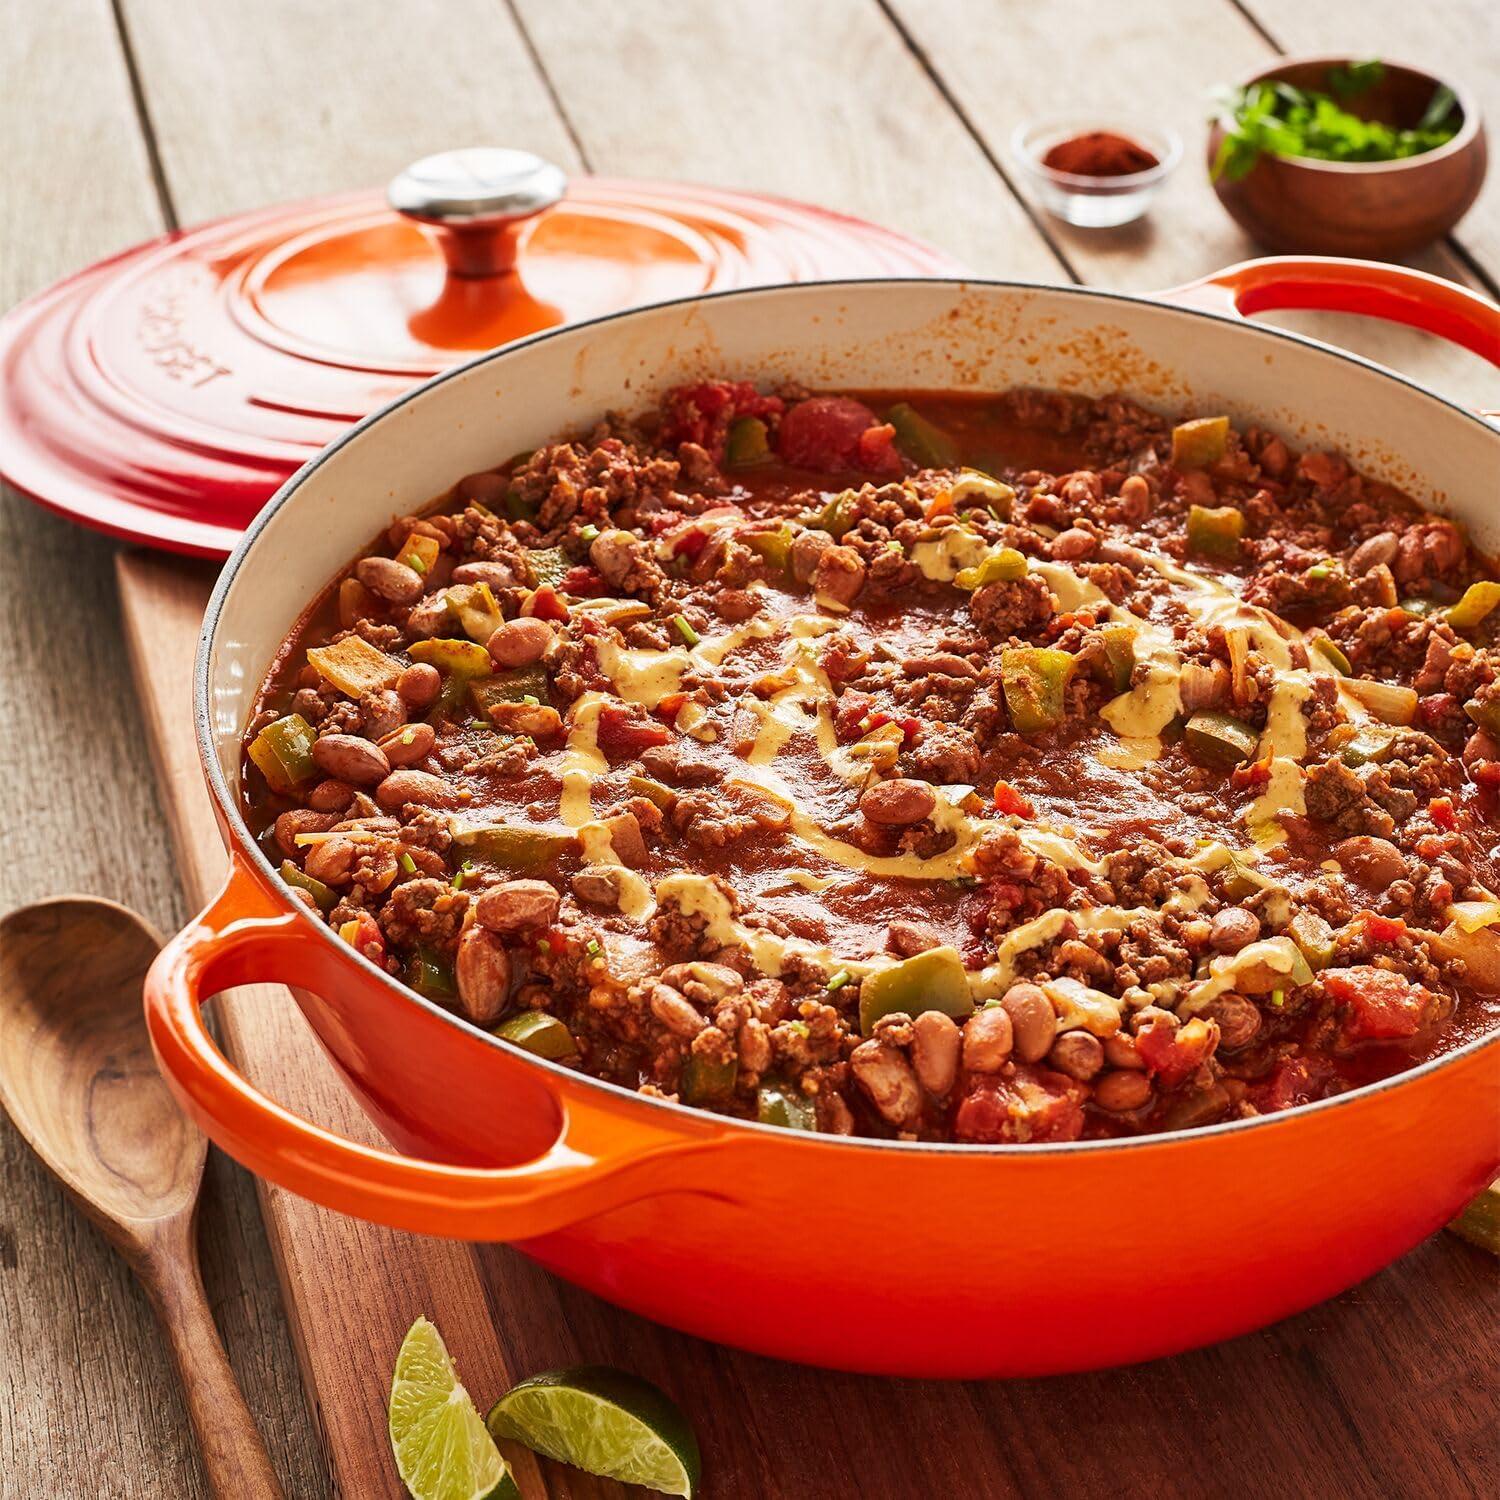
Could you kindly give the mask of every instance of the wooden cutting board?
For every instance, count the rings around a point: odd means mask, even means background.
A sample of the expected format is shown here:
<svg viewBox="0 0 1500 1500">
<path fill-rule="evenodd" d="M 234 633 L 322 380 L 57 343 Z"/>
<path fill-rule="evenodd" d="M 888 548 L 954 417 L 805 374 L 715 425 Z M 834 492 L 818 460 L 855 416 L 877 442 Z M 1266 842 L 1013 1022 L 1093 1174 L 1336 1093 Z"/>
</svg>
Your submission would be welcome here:
<svg viewBox="0 0 1500 1500">
<path fill-rule="evenodd" d="M 1492 1485 L 1500 1345 L 1492 1336 L 1497 1305 L 1495 1262 L 1451 1236 L 1440 1235 L 1344 1296 L 1266 1331 L 1218 1347 L 1121 1371 L 1037 1381 L 954 1384 L 868 1379 L 790 1366 L 706 1344 L 635 1318 L 553 1278 L 503 1246 L 475 1247 L 401 1234 L 331 1214 L 264 1183 L 260 1197 L 307 1392 L 341 1493 L 353 1500 L 400 1497 L 385 1434 L 385 1398 L 394 1354 L 411 1320 L 425 1312 L 441 1327 L 468 1387 L 483 1407 L 514 1378 L 560 1364 L 599 1360 L 654 1378 L 683 1402 L 705 1452 L 705 1496 L 726 1499 L 1103 1495 L 1122 1496 L 1479 1496 Z M 191 662 L 214 571 L 209 565 L 125 551 L 117 564 L 123 616 L 163 801 L 190 902 L 205 905 L 223 875 L 225 858 L 198 764 L 191 719 Z M 342 1087 L 286 990 L 257 986 L 218 1000 L 218 1032 L 228 1054 L 265 1092 L 323 1125 L 369 1142 L 379 1139 Z M 1171 1224 L 1164 1224 L 1157 1264 L 1119 1267 L 1121 1297 L 1152 1296 L 1170 1318 L 1171 1288 L 1194 1274 L 1174 1253 Z M 622 1490 L 512 1451 L 524 1496 L 607 1496 Z M 875 1249 L 851 1249 L 851 1279 L 900 1275 Z M 1067 1297 L 1067 1266 L 1037 1267 Z M 1378 1172 L 1378 1163 L 1350 1162 L 1349 1170 Z M 286 1475 L 288 1495 L 299 1494 L 298 1476 Z"/>
</svg>

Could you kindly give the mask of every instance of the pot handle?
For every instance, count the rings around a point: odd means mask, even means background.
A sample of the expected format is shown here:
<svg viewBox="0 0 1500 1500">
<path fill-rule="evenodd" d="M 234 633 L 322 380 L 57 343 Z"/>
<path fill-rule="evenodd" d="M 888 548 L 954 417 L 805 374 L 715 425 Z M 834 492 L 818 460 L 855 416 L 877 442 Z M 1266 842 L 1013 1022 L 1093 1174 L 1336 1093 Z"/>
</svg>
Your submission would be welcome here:
<svg viewBox="0 0 1500 1500">
<path fill-rule="evenodd" d="M 1258 312 L 1291 308 L 1358 313 L 1406 324 L 1455 342 L 1500 368 L 1500 307 L 1483 296 L 1447 280 L 1403 266 L 1350 259 L 1285 256 L 1250 260 L 1158 294 L 1160 301 L 1246 318 Z"/>
<path fill-rule="evenodd" d="M 309 932 L 298 915 L 275 903 L 254 875 L 235 859 L 224 889 L 205 911 L 161 950 L 148 973 L 145 988 L 146 1022 L 160 1068 L 181 1105 L 219 1146 L 255 1173 L 323 1206 L 394 1228 L 461 1239 L 509 1241 L 542 1235 L 649 1196 L 702 1182 L 673 1169 L 723 1145 L 727 1133 L 710 1121 L 662 1110 L 662 1122 L 629 1118 L 585 1099 L 553 1097 L 561 1122 L 557 1137 L 542 1155 L 513 1167 L 490 1169 L 428 1161 L 352 1142 L 303 1119 L 265 1096 L 232 1066 L 206 1029 L 201 1007 L 205 999 L 235 985 L 290 982 L 327 993 L 348 980 L 347 961 L 332 944 Z M 506 1064 L 525 1071 L 531 1085 L 544 1076 L 517 1057 Z"/>
</svg>

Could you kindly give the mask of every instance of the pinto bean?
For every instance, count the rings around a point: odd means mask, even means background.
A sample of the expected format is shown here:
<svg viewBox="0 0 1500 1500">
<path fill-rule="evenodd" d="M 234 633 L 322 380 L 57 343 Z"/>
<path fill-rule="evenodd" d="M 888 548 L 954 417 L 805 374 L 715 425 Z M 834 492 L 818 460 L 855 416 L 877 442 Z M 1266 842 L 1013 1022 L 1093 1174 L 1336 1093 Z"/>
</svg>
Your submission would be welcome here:
<svg viewBox="0 0 1500 1500">
<path fill-rule="evenodd" d="M 1258 1034 L 1262 1025 L 1261 1012 L 1251 1000 L 1234 992 L 1226 992 L 1214 997 L 1204 1008 L 1203 1015 L 1218 1024 L 1220 1035 L 1218 1050 L 1222 1052 L 1234 1052 L 1248 1045 Z"/>
<path fill-rule="evenodd" d="M 428 707 L 437 697 L 441 689 L 441 676 L 435 667 L 426 663 L 415 663 L 404 669 L 396 683 L 396 691 L 409 710 L 419 711 Z"/>
<path fill-rule="evenodd" d="M 452 576 L 452 582 L 456 584 L 485 584 L 494 589 L 515 587 L 521 583 L 515 567 L 507 561 L 489 559 L 466 562 L 455 567 Z"/>
<path fill-rule="evenodd" d="M 1387 839 L 1368 835 L 1360 835 L 1343 840 L 1334 846 L 1332 852 L 1349 877 L 1368 890 L 1379 892 L 1399 880 L 1408 878 L 1409 873 L 1405 858 L 1397 847 Z"/>
<path fill-rule="evenodd" d="M 466 928 L 459 940 L 455 960 L 455 978 L 461 1010 L 473 1024 L 485 1027 L 493 1025 L 503 1013 L 507 1002 L 511 977 L 511 959 L 497 936 L 482 926 L 474 925 Z"/>
<path fill-rule="evenodd" d="M 372 592 L 391 603 L 398 605 L 412 605 L 421 597 L 424 590 L 424 578 L 413 569 L 391 558 L 380 556 L 372 556 L 361 559 L 355 566 L 355 575 L 359 582 Z"/>
<path fill-rule="evenodd" d="M 365 736 L 378 742 L 405 724 L 407 719 L 405 706 L 399 695 L 392 689 L 364 696 L 361 700 L 362 719 Z"/>
<path fill-rule="evenodd" d="M 1051 546 L 1052 555 L 1054 559 L 1067 561 L 1078 560 L 1089 556 L 1095 551 L 1098 544 L 1096 536 L 1080 527 L 1069 527 L 1053 539 Z"/>
<path fill-rule="evenodd" d="M 589 558 L 593 565 L 606 580 L 617 585 L 623 583 L 637 565 L 636 560 L 641 547 L 639 540 L 628 531 L 613 528 L 603 532 L 590 543 Z"/>
<path fill-rule="evenodd" d="M 806 530 L 796 536 L 791 545 L 789 555 L 793 575 L 797 582 L 807 583 L 812 579 L 821 555 L 835 545 L 830 533 L 819 530 Z"/>
<path fill-rule="evenodd" d="M 389 774 L 390 768 L 387 758 L 377 745 L 359 736 L 346 734 L 322 735 L 314 744 L 311 752 L 314 763 L 329 776 L 356 786 L 366 786 L 378 784 Z"/>
<path fill-rule="evenodd" d="M 1369 537 L 1357 546 L 1349 559 L 1349 569 L 1352 574 L 1361 575 L 1368 573 L 1378 566 L 1391 564 L 1395 559 L 1398 549 L 1398 537 L 1394 532 L 1386 531 Z"/>
<path fill-rule="evenodd" d="M 1228 907 L 1215 914 L 1210 925 L 1209 942 L 1218 952 L 1228 954 L 1236 953 L 1259 938 L 1261 933 L 1261 921 L 1255 914 L 1242 907 Z"/>
<path fill-rule="evenodd" d="M 1113 1068 L 1129 1070 L 1144 1070 L 1146 1066 L 1145 1060 L 1139 1054 L 1133 1037 L 1123 1033 L 1104 1039 L 1103 1046 L 1106 1061 Z"/>
<path fill-rule="evenodd" d="M 422 599 L 409 611 L 405 623 L 405 629 L 410 636 L 426 639 L 439 635 L 447 629 L 452 618 L 446 603 L 446 593 L 440 590 Z"/>
<path fill-rule="evenodd" d="M 912 1061 L 918 1079 L 926 1090 L 935 1097 L 941 1098 L 949 1092 L 956 1078 L 961 1044 L 961 1033 L 955 1021 L 941 1011 L 926 1011 L 919 1014 L 913 1022 Z"/>
<path fill-rule="evenodd" d="M 336 887 L 346 885 L 352 880 L 354 867 L 358 859 L 360 846 L 353 838 L 334 837 L 309 846 L 304 863 L 306 873 L 328 885 Z"/>
<path fill-rule="evenodd" d="M 307 795 L 307 803 L 310 808 L 321 813 L 341 813 L 349 807 L 356 794 L 352 786 L 336 779 L 327 779 L 316 784 Z"/>
<path fill-rule="evenodd" d="M 1090 1080 L 1102 1070 L 1104 1063 L 1104 1051 L 1100 1040 L 1085 1031 L 1070 1031 L 1059 1036 L 1053 1044 L 1047 1056 L 1048 1064 L 1057 1071 L 1080 1081 Z"/>
<path fill-rule="evenodd" d="M 737 971 L 722 964 L 703 961 L 692 961 L 671 965 L 662 970 L 660 977 L 663 982 L 686 993 L 693 986 L 699 986 L 709 1000 L 720 1000 L 739 994 L 744 988 L 744 978 Z"/>
<path fill-rule="evenodd" d="M 1140 574 L 1150 567 L 1150 562 L 1146 553 L 1140 549 L 1117 539 L 1105 538 L 1100 541 L 1095 555 L 1098 562 L 1114 564 L 1128 569 L 1131 573 Z"/>
<path fill-rule="evenodd" d="M 866 575 L 865 565 L 854 548 L 840 545 L 825 549 L 818 557 L 812 578 L 814 593 L 840 605 L 851 606 L 863 587 Z"/>
<path fill-rule="evenodd" d="M 707 1027 L 707 1021 L 681 993 L 667 984 L 658 982 L 652 986 L 648 1003 L 652 1015 L 671 1032 L 680 1037 L 690 1039 Z"/>
<path fill-rule="evenodd" d="M 474 905 L 475 920 L 493 932 L 508 933 L 553 925 L 557 917 L 560 903 L 558 892 L 546 881 L 535 879 L 517 879 L 504 882 L 489 888 L 480 895 Z"/>
<path fill-rule="evenodd" d="M 911 957 L 941 945 L 941 938 L 934 930 L 921 924 L 903 919 L 897 919 L 888 923 L 886 945 L 888 950 L 903 958 Z"/>
<path fill-rule="evenodd" d="M 554 637 L 552 626 L 544 620 L 533 617 L 520 617 L 505 622 L 492 633 L 487 644 L 490 655 L 496 665 L 505 668 L 516 668 L 532 665 L 541 659 Z"/>
<path fill-rule="evenodd" d="M 461 479 L 455 487 L 455 495 L 464 502 L 476 501 L 490 509 L 502 508 L 510 480 L 494 470 L 473 472 Z"/>
<path fill-rule="evenodd" d="M 870 1099 L 878 1113 L 891 1125 L 901 1128 L 915 1123 L 921 1111 L 921 1093 L 916 1076 L 903 1051 L 894 1045 L 872 1038 L 856 1047 L 850 1058 L 850 1068 L 857 1082 Z"/>
<path fill-rule="evenodd" d="M 571 883 L 574 894 L 581 900 L 602 907 L 615 907 L 619 905 L 623 887 L 623 875 L 618 866 L 604 865 L 591 865 L 580 869 L 573 877 Z"/>
<path fill-rule="evenodd" d="M 456 799 L 452 788 L 437 775 L 412 769 L 400 769 L 391 772 L 376 788 L 375 799 L 380 806 L 389 811 L 395 811 L 409 804 L 435 808 L 451 807 Z"/>
<path fill-rule="evenodd" d="M 1001 1006 L 1012 1024 L 1016 1056 L 1023 1062 L 1037 1062 L 1050 1051 L 1056 1031 L 1056 1015 L 1046 994 L 1035 984 L 1019 983 L 1011 986 L 1001 1000 Z"/>
<path fill-rule="evenodd" d="M 860 797 L 859 809 L 870 822 L 892 826 L 904 826 L 920 822 L 931 814 L 936 804 L 935 792 L 929 783 L 913 779 L 898 778 L 874 783 Z"/>
<path fill-rule="evenodd" d="M 298 834 L 325 832 L 332 828 L 338 819 L 329 812 L 321 812 L 304 807 L 283 813 L 274 822 L 274 836 L 277 844 L 289 858 L 297 859 L 304 850 L 294 842 Z"/>
<path fill-rule="evenodd" d="M 1010 1014 L 1001 1006 L 985 1006 L 970 1017 L 963 1026 L 963 1063 L 968 1071 L 986 1073 L 999 1071 L 1011 1054 L 1014 1046 L 1014 1030 Z"/>
<path fill-rule="evenodd" d="M 1132 1071 L 1115 1071 L 1107 1074 L 1095 1084 L 1093 1099 L 1098 1106 L 1110 1112 L 1128 1112 L 1141 1108 L 1152 1098 L 1152 1085 L 1145 1073 Z"/>
<path fill-rule="evenodd" d="M 432 726 L 424 723 L 403 725 L 379 741 L 379 747 L 393 768 L 409 767 L 425 759 L 432 751 L 436 742 L 436 733 Z"/>
</svg>

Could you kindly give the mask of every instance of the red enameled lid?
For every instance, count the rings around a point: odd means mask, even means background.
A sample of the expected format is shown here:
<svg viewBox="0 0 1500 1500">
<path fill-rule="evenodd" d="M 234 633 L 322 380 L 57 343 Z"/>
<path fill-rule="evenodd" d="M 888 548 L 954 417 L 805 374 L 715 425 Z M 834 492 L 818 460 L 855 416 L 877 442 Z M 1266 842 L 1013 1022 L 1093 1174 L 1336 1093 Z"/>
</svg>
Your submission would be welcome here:
<svg viewBox="0 0 1500 1500">
<path fill-rule="evenodd" d="M 441 154 L 407 168 L 387 189 L 278 206 L 162 237 L 88 268 L 22 304 L 0 321 L 0 472 L 16 487 L 79 523 L 134 541 L 195 555 L 224 556 L 265 501 L 293 472 L 349 425 L 424 378 L 500 343 L 561 323 L 711 289 L 835 277 L 954 274 L 962 267 L 931 247 L 863 222 L 802 204 L 684 184 L 586 178 L 567 183 L 558 169 L 526 153 L 485 148 Z"/>
</svg>

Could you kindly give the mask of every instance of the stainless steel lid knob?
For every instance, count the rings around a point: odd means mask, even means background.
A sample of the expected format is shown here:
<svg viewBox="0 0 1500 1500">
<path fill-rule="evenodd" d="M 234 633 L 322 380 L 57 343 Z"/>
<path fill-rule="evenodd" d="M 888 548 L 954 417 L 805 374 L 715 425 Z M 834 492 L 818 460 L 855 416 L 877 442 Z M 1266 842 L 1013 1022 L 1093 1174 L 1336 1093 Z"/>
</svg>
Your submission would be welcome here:
<svg viewBox="0 0 1500 1500">
<path fill-rule="evenodd" d="M 566 193 L 567 179 L 561 168 L 531 153 L 503 148 L 475 147 L 442 152 L 414 162 L 392 180 L 387 189 L 388 203 L 399 213 L 436 230 L 438 242 L 452 275 L 482 278 L 506 273 L 514 267 L 519 233 L 526 222 L 557 204 Z"/>
</svg>

